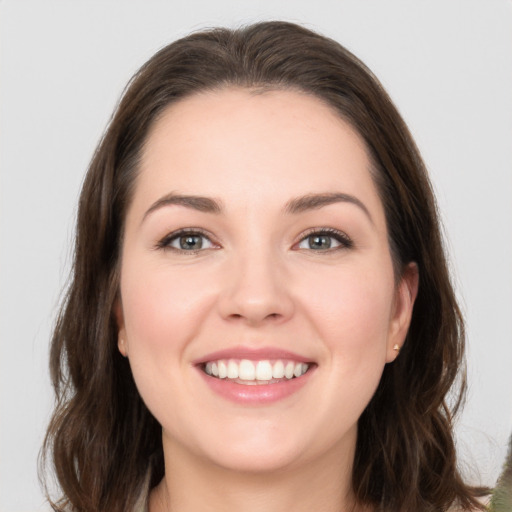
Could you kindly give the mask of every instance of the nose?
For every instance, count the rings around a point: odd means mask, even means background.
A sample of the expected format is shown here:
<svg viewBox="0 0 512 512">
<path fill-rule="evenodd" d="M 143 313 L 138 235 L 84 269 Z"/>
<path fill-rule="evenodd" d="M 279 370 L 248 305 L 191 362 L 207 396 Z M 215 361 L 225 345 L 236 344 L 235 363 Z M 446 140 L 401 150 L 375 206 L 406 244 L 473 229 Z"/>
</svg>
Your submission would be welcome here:
<svg viewBox="0 0 512 512">
<path fill-rule="evenodd" d="M 245 323 L 251 326 L 257 326 L 268 323 L 278 324 L 287 321 L 294 314 L 294 303 L 290 290 L 290 282 L 284 264 L 270 254 L 264 254 L 259 251 L 252 254 L 236 258 L 228 264 L 227 275 L 218 303 L 219 313 L 226 320 Z"/>
</svg>

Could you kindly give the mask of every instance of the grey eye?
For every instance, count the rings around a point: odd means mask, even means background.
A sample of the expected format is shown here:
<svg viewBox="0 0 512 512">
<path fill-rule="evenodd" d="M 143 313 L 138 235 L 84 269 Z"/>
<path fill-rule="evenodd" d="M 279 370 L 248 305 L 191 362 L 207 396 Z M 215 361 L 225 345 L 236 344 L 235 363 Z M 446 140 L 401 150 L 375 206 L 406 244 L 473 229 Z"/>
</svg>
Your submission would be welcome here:
<svg viewBox="0 0 512 512">
<path fill-rule="evenodd" d="M 315 250 L 320 249 L 327 249 L 331 248 L 332 243 L 332 239 L 330 236 L 322 235 L 315 235 L 308 237 L 308 243 L 310 248 Z"/>
<path fill-rule="evenodd" d="M 338 247 L 342 244 L 331 235 L 323 234 L 313 234 L 303 239 L 300 243 L 298 247 L 301 249 L 318 250 L 326 250 Z"/>
<path fill-rule="evenodd" d="M 201 249 L 203 245 L 202 237 L 197 235 L 189 235 L 185 236 L 182 236 L 178 238 L 180 249 L 185 250 L 194 250 Z"/>
<path fill-rule="evenodd" d="M 204 249 L 212 248 L 213 246 L 212 242 L 205 236 L 200 234 L 194 233 L 185 233 L 174 237 L 169 241 L 167 245 L 172 248 L 184 251 L 196 251 Z"/>
</svg>

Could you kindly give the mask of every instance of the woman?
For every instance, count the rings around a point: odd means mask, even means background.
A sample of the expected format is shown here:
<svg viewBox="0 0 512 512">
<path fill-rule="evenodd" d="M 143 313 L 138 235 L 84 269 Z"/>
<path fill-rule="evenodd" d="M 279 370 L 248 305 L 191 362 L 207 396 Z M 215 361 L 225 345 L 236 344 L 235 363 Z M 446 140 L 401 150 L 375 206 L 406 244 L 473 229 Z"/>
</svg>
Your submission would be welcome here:
<svg viewBox="0 0 512 512">
<path fill-rule="evenodd" d="M 381 86 L 361 62 L 335 42 L 292 24 L 272 21 L 236 31 L 221 29 L 191 35 L 166 47 L 145 64 L 131 82 L 92 161 L 80 198 L 73 279 L 54 333 L 51 356 L 53 382 L 59 399 L 46 439 L 63 493 L 54 510 L 164 511 L 215 510 L 322 510 L 385 511 L 484 510 L 476 498 L 481 492 L 465 485 L 457 469 L 451 423 L 464 395 L 465 381 L 460 377 L 450 405 L 445 400 L 463 366 L 463 325 L 449 280 L 432 192 L 422 161 L 407 128 Z"/>
</svg>

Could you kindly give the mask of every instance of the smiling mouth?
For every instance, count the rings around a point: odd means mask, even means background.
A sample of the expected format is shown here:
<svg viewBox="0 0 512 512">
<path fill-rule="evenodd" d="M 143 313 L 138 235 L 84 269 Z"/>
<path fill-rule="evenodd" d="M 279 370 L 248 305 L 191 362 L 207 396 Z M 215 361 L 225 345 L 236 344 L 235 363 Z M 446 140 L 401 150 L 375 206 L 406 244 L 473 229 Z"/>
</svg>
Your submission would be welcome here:
<svg viewBox="0 0 512 512">
<path fill-rule="evenodd" d="M 214 378 L 221 379 L 244 385 L 263 385 L 274 384 L 299 378 L 305 374 L 310 368 L 311 364 L 307 363 L 281 359 L 273 360 L 262 360 L 254 361 L 246 359 L 219 359 L 221 360 L 209 361 L 202 365 L 202 370 L 208 375 Z"/>
</svg>

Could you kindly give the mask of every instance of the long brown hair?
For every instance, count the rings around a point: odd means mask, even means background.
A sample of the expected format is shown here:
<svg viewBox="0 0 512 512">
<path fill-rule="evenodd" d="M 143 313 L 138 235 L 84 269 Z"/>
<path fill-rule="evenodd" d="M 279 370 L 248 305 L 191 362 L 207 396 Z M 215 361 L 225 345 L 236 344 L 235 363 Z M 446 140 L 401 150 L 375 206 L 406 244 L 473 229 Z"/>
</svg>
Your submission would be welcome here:
<svg viewBox="0 0 512 512">
<path fill-rule="evenodd" d="M 218 29 L 192 34 L 158 51 L 132 79 L 90 164 L 80 197 L 72 280 L 55 327 L 51 348 L 51 374 L 58 402 L 46 436 L 43 454 L 50 455 L 63 495 L 51 504 L 57 511 L 128 511 L 133 505 L 149 472 L 152 487 L 164 476 L 161 428 L 140 399 L 127 361 L 117 351 L 117 325 L 112 311 L 119 285 L 119 259 L 125 216 L 133 191 L 141 150 L 150 128 L 168 105 L 198 91 L 232 87 L 300 90 L 324 100 L 360 133 L 365 141 L 373 164 L 373 176 L 385 209 L 395 272 L 398 278 L 407 262 L 417 262 L 420 279 L 419 290 L 407 339 L 399 358 L 386 367 L 377 391 L 361 417 L 353 471 L 353 488 L 358 501 L 386 511 L 441 511 L 457 505 L 461 510 L 482 509 L 475 497 L 479 491 L 464 484 L 457 467 L 452 429 L 454 416 L 465 394 L 463 321 L 450 283 L 433 193 L 422 159 L 406 126 L 386 92 L 365 65 L 338 43 L 292 23 L 264 22 L 238 30 Z"/>
</svg>

